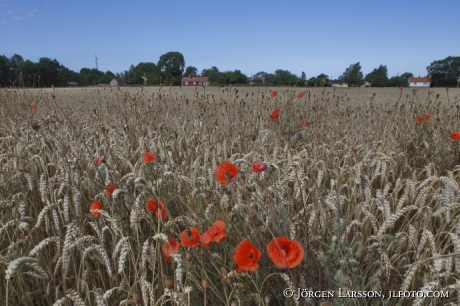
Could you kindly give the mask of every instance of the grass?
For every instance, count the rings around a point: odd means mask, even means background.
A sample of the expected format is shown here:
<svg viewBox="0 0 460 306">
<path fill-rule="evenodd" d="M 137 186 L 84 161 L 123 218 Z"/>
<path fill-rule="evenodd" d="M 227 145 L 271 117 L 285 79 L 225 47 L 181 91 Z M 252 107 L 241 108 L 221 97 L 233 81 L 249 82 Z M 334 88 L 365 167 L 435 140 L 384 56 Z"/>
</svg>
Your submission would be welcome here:
<svg viewBox="0 0 460 306">
<path fill-rule="evenodd" d="M 452 131 L 459 131 L 460 90 L 376 88 L 272 88 L 260 87 L 193 88 L 147 88 L 5 89 L 0 90 L 0 299 L 12 305 L 131 305 L 140 300 L 139 305 L 314 305 L 328 302 L 337 305 L 456 305 L 459 299 L 460 245 L 459 144 L 448 137 Z M 180 232 L 195 226 L 202 235 L 217 220 L 225 221 L 228 236 L 208 247 L 180 248 L 169 263 L 162 257 L 162 246 L 169 237 L 179 240 Z M 304 260 L 294 268 L 277 268 L 268 256 L 266 246 L 274 237 L 283 236 L 299 242 L 305 251 Z M 258 270 L 236 274 L 233 254 L 241 240 L 248 240 L 262 252 Z M 389 291 L 449 291 L 449 297 L 434 299 L 400 298 L 388 299 Z M 238 175 L 226 186 L 221 186 L 214 176 L 217 166 L 226 159 L 239 167 Z M 284 288 L 335 292 L 335 297 L 307 298 L 284 298 Z M 338 289 L 382 292 L 387 298 L 338 298 Z M 169 216 L 163 220 L 144 210 L 148 198 L 163 200 Z M 94 199 L 103 204 L 100 216 L 95 218 L 88 207 Z M 260 173 L 252 173 L 251 167 L 254 162 L 265 162 L 269 168 Z M 142 164 L 142 154 L 145 150 L 155 155 L 154 162 Z M 430 113 L 433 117 L 418 125 L 413 118 Z M 275 108 L 280 108 L 280 120 L 272 121 L 268 117 Z M 115 184 L 116 190 L 110 197 L 104 193 L 106 184 Z M 272 90 L 278 90 L 276 98 L 269 97 Z M 295 96 L 302 91 L 305 95 L 300 99 Z M 309 120 L 306 126 L 300 125 L 303 119 Z M 98 156 L 104 161 L 96 166 Z"/>
</svg>

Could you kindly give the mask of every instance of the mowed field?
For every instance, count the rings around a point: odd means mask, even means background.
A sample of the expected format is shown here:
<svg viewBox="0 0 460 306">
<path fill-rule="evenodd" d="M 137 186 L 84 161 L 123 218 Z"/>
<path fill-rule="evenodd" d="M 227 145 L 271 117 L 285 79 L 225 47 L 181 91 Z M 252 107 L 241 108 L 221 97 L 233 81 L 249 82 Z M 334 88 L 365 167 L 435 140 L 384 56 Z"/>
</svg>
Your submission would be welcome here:
<svg viewBox="0 0 460 306">
<path fill-rule="evenodd" d="M 460 241 L 460 143 L 455 132 L 459 132 L 460 89 L 361 88 L 191 87 L 0 89 L 0 300 L 13 305 L 320 305 L 459 305 Z M 418 295 L 388 299 L 392 291 L 418 291 Z M 360 291 L 360 298 L 350 296 Z M 422 298 L 423 293 L 435 298 Z"/>
</svg>

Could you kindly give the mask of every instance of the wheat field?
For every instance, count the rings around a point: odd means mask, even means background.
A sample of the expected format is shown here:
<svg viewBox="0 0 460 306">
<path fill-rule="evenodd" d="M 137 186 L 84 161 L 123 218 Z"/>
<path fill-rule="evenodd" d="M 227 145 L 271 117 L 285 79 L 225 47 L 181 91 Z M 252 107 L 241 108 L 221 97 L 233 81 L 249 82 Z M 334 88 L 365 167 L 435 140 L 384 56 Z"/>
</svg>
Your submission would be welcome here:
<svg viewBox="0 0 460 306">
<path fill-rule="evenodd" d="M 450 139 L 451 132 L 459 131 L 460 89 L 360 88 L 314 88 L 227 87 L 222 88 L 137 87 L 132 88 L 0 89 L 0 305 L 372 305 L 460 305 L 460 142 Z M 279 268 L 268 256 L 267 243 L 280 235 L 299 242 L 305 253 L 296 267 Z M 189 233 L 194 226 L 202 235 L 219 220 L 224 222 L 226 236 L 208 246 L 173 247 L 171 238 L 181 243 L 181 232 Z M 257 270 L 237 273 L 233 254 L 242 240 L 249 240 L 261 253 Z M 448 296 L 436 299 L 413 297 L 388 299 L 389 291 L 448 292 Z M 240 169 L 223 187 L 215 177 L 216 169 L 225 160 Z M 339 291 L 382 292 L 387 298 L 344 298 L 337 295 Z M 298 289 L 334 292 L 332 297 L 298 297 Z M 163 203 L 165 217 L 145 208 L 150 198 Z M 253 163 L 263 163 L 267 168 L 257 173 L 252 172 Z M 94 200 L 101 202 L 100 214 L 92 212 Z M 294 291 L 292 299 L 282 296 L 286 287 Z M 270 113 L 279 108 L 279 120 L 271 120 Z M 154 160 L 144 161 L 143 152 L 151 152 Z M 417 123 L 414 118 L 427 115 L 427 120 Z"/>
</svg>

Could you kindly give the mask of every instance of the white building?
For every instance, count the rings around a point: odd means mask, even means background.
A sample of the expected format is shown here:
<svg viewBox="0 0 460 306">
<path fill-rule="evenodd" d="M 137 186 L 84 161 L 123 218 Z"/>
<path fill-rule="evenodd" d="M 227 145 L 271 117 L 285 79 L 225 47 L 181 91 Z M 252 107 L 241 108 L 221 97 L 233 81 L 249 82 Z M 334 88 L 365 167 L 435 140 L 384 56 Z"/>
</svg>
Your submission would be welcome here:
<svg viewBox="0 0 460 306">
<path fill-rule="evenodd" d="M 327 87 L 348 87 L 348 83 L 342 82 L 331 81 L 327 83 L 324 85 Z"/>
<path fill-rule="evenodd" d="M 430 86 L 431 81 L 429 77 L 410 77 L 409 80 L 409 87 L 425 87 L 429 88 Z"/>
<path fill-rule="evenodd" d="M 121 80 L 118 80 L 114 78 L 113 78 L 109 85 L 112 86 L 123 86 L 127 85 Z"/>
</svg>

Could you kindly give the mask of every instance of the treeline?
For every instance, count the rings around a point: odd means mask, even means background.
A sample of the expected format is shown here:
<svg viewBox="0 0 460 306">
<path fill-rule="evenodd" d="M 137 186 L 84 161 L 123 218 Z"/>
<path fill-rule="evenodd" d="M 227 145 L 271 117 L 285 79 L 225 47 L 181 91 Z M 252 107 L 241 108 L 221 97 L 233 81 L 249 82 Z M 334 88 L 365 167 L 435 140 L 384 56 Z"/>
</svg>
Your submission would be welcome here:
<svg viewBox="0 0 460 306">
<path fill-rule="evenodd" d="M 61 87 L 69 86 L 68 82 L 76 82 L 83 86 L 94 85 L 101 83 L 109 83 L 116 75 L 110 71 L 102 72 L 96 69 L 82 68 L 79 73 L 71 70 L 59 63 L 56 59 L 52 59 L 45 57 L 40 58 L 38 62 L 33 62 L 29 60 L 24 60 L 21 55 L 15 54 L 9 58 L 3 55 L 0 56 L 0 86 L 39 87 L 48 87 L 52 86 Z"/>
<path fill-rule="evenodd" d="M 359 86 L 363 85 L 367 82 L 371 83 L 371 87 L 401 87 L 408 86 L 409 78 L 414 76 L 411 72 L 406 72 L 400 75 L 395 76 L 388 78 L 388 71 L 386 66 L 382 65 L 372 71 L 364 77 L 361 68 L 360 63 L 358 62 L 349 66 L 344 72 L 338 79 L 338 81 L 348 83 L 349 86 Z"/>
<path fill-rule="evenodd" d="M 200 74 L 195 66 L 185 66 L 184 56 L 179 52 L 169 52 L 159 57 L 158 63 L 148 62 L 142 62 L 122 72 L 114 73 L 110 71 L 102 72 L 95 68 L 83 68 L 78 72 L 72 71 L 54 59 L 43 57 L 37 62 L 23 59 L 21 55 L 15 54 L 9 58 L 4 55 L 0 55 L 0 86 L 43 87 L 57 86 L 61 87 L 69 86 L 69 82 L 75 82 L 82 86 L 88 86 L 109 83 L 114 77 L 123 83 L 131 85 L 144 84 L 144 77 L 147 85 L 180 85 L 182 77 L 189 77 L 199 76 L 208 77 L 211 85 L 223 86 L 233 84 L 288 86 L 325 86 L 328 82 L 335 81 L 344 82 L 351 86 L 360 86 L 367 82 L 371 83 L 373 87 L 391 87 L 408 86 L 408 79 L 414 75 L 408 72 L 396 76 L 388 77 L 387 66 L 381 65 L 364 76 L 359 62 L 351 65 L 338 78 L 333 80 L 327 75 L 323 73 L 315 77 L 307 78 L 304 71 L 299 77 L 287 70 L 278 69 L 273 73 L 259 72 L 249 77 L 239 70 L 229 71 L 221 71 L 215 66 L 208 69 L 203 69 Z M 427 68 L 427 75 L 431 76 L 432 86 L 457 86 L 457 80 L 460 76 L 460 57 L 450 56 L 442 60 L 433 61 Z"/>
</svg>

